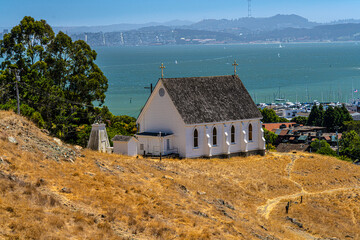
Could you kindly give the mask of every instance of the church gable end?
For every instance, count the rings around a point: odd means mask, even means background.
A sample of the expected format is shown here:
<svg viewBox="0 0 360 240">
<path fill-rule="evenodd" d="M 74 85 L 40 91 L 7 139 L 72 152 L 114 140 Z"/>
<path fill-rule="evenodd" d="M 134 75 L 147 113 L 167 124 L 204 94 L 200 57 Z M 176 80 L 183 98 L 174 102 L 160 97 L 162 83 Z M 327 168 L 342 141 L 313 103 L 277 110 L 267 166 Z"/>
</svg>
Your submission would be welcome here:
<svg viewBox="0 0 360 240">
<path fill-rule="evenodd" d="M 229 121 L 247 119 L 253 119 L 262 117 L 256 105 L 240 79 L 236 74 L 231 76 L 200 77 L 180 78 L 171 78 L 161 79 L 169 95 L 182 118 L 186 124 L 208 123 Z"/>
<path fill-rule="evenodd" d="M 178 127 L 184 125 L 184 123 L 174 104 L 169 95 L 165 89 L 161 80 L 156 84 L 156 85 L 153 91 L 137 119 L 137 124 L 139 124 L 139 132 L 157 132 L 161 131 L 170 132 L 174 133 Z"/>
</svg>

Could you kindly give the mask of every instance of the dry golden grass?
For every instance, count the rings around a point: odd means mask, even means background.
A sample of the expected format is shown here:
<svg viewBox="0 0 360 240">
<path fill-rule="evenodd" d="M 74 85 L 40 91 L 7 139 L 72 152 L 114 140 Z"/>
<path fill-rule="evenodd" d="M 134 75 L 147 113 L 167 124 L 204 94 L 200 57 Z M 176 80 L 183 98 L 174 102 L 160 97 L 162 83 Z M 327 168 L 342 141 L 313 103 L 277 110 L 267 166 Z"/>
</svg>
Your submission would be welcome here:
<svg viewBox="0 0 360 240">
<path fill-rule="evenodd" d="M 146 159 L 104 154 L 86 150 L 82 152 L 85 156 L 76 159 L 75 163 L 45 159 L 43 153 L 22 151 L 21 135 L 18 145 L 10 144 L 0 133 L 0 155 L 4 160 L 0 165 L 0 238 L 17 239 L 147 239 L 305 239 L 335 237 L 343 240 L 350 236 L 359 240 L 360 167 L 331 158 L 307 154 L 286 154 L 270 153 L 264 157 L 256 156 L 245 158 L 219 159 L 204 160 L 200 159 L 170 160 Z M 0 122 L 11 117 L 27 124 L 28 128 L 40 137 L 52 141 L 29 122 L 8 112 L 0 112 Z M 287 219 L 288 216 L 303 224 L 302 229 Z M 292 201 L 288 215 L 284 212 L 288 201 Z M 298 202 L 303 195 L 303 203 Z"/>
</svg>

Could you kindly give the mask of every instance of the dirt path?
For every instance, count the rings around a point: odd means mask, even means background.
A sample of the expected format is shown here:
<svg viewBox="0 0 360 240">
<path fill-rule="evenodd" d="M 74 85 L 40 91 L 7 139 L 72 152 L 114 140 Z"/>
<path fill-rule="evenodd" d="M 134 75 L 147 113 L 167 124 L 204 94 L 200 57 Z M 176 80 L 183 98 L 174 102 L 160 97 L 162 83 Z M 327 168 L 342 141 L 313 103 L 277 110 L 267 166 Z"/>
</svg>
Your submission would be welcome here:
<svg viewBox="0 0 360 240">
<path fill-rule="evenodd" d="M 295 181 L 291 179 L 291 175 L 293 167 L 295 163 L 298 158 L 297 156 L 289 154 L 290 157 L 291 155 L 291 161 L 288 165 L 287 164 L 286 171 L 288 174 L 287 179 L 292 182 L 301 189 L 301 191 L 306 193 L 306 191 L 304 190 L 302 185 Z"/>
<path fill-rule="evenodd" d="M 287 173 L 287 177 L 286 178 L 298 186 L 301 190 L 300 192 L 292 194 L 280 196 L 276 198 L 270 199 L 267 200 L 266 204 L 258 207 L 257 209 L 259 214 L 267 219 L 268 219 L 270 214 L 275 207 L 283 200 L 287 199 L 288 200 L 296 198 L 307 195 L 311 195 L 328 194 L 343 191 L 348 191 L 352 190 L 359 189 L 360 187 L 339 188 L 331 189 L 326 190 L 317 192 L 308 192 L 304 189 L 302 185 L 295 181 L 291 179 L 291 177 L 292 169 L 295 163 L 298 158 L 296 155 L 290 154 L 280 154 L 283 155 L 291 156 L 291 162 L 287 165 L 285 169 Z"/>
<path fill-rule="evenodd" d="M 350 188 L 339 188 L 327 190 L 316 192 L 310 192 L 302 191 L 294 194 L 286 195 L 281 196 L 273 199 L 269 199 L 266 204 L 258 207 L 258 211 L 261 215 L 267 219 L 268 219 L 271 212 L 277 205 L 277 204 L 283 200 L 288 199 L 292 199 L 307 195 L 312 195 L 327 194 L 344 191 L 350 191 L 355 190 L 360 188 L 360 187 L 352 187 Z"/>
<path fill-rule="evenodd" d="M 268 219 L 270 214 L 274 207 L 276 207 L 279 202 L 285 199 L 291 199 L 299 197 L 305 193 L 307 192 L 303 189 L 302 185 L 291 179 L 291 175 L 292 169 L 297 159 L 298 158 L 294 155 L 290 154 L 280 154 L 283 155 L 291 156 L 291 162 L 286 166 L 285 170 L 287 174 L 286 178 L 292 182 L 302 190 L 298 193 L 281 196 L 273 199 L 268 199 L 266 204 L 258 207 L 258 211 L 261 215 L 267 219 Z"/>
<path fill-rule="evenodd" d="M 314 192 L 309 192 L 304 189 L 302 185 L 291 178 L 292 170 L 298 158 L 300 158 L 295 155 L 291 154 L 279 154 L 282 155 L 291 156 L 291 162 L 286 166 L 285 170 L 287 174 L 286 179 L 294 183 L 301 190 L 297 193 L 280 196 L 276 198 L 270 199 L 267 200 L 266 204 L 258 207 L 257 210 L 260 215 L 266 219 L 268 219 L 273 209 L 283 200 L 287 200 L 287 201 L 304 196 L 324 194 L 329 194 L 344 191 L 351 191 L 360 188 L 360 187 L 354 187 L 342 188 L 330 189 L 322 191 Z M 318 238 L 302 230 L 289 227 L 287 228 L 299 237 L 303 239 L 310 240 L 314 240 Z M 357 222 L 352 212 L 352 220 L 355 225 Z"/>
</svg>

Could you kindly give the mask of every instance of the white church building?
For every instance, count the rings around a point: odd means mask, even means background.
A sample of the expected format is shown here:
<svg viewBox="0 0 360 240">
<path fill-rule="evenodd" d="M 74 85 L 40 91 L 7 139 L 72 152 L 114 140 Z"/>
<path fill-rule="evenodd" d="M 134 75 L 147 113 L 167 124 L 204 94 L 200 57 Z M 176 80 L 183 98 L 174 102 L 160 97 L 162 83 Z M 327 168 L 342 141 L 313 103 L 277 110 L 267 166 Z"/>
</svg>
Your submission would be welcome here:
<svg viewBox="0 0 360 240">
<path fill-rule="evenodd" d="M 242 82 L 236 74 L 227 76 L 196 77 L 182 78 L 160 78 L 137 119 L 138 132 L 135 136 L 137 147 L 137 154 L 155 156 L 172 154 L 186 158 L 237 156 L 246 156 L 252 154 L 265 154 L 265 142 L 261 121 L 262 116 Z"/>
</svg>

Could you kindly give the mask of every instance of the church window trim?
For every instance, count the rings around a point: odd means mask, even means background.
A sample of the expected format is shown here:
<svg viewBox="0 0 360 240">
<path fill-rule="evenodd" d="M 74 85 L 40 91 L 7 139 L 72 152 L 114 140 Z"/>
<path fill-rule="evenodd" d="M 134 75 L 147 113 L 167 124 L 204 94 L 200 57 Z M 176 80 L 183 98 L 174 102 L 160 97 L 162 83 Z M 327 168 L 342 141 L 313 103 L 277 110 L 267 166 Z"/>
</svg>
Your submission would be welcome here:
<svg viewBox="0 0 360 240">
<path fill-rule="evenodd" d="M 212 146 L 217 146 L 217 142 L 218 138 L 217 140 L 218 137 L 217 130 L 216 126 L 214 126 L 212 132 Z"/>
<path fill-rule="evenodd" d="M 236 144 L 236 140 L 235 136 L 236 130 L 234 125 L 232 125 L 231 128 L 230 136 L 230 140 L 231 144 Z"/>
<path fill-rule="evenodd" d="M 194 149 L 198 149 L 199 147 L 199 133 L 197 129 L 195 128 L 193 131 L 193 147 Z"/>
<path fill-rule="evenodd" d="M 248 138 L 249 142 L 252 142 L 253 140 L 253 128 L 251 123 L 249 123 L 248 130 Z"/>
<path fill-rule="evenodd" d="M 166 150 L 169 151 L 171 150 L 170 145 L 170 139 L 166 139 Z"/>
</svg>

